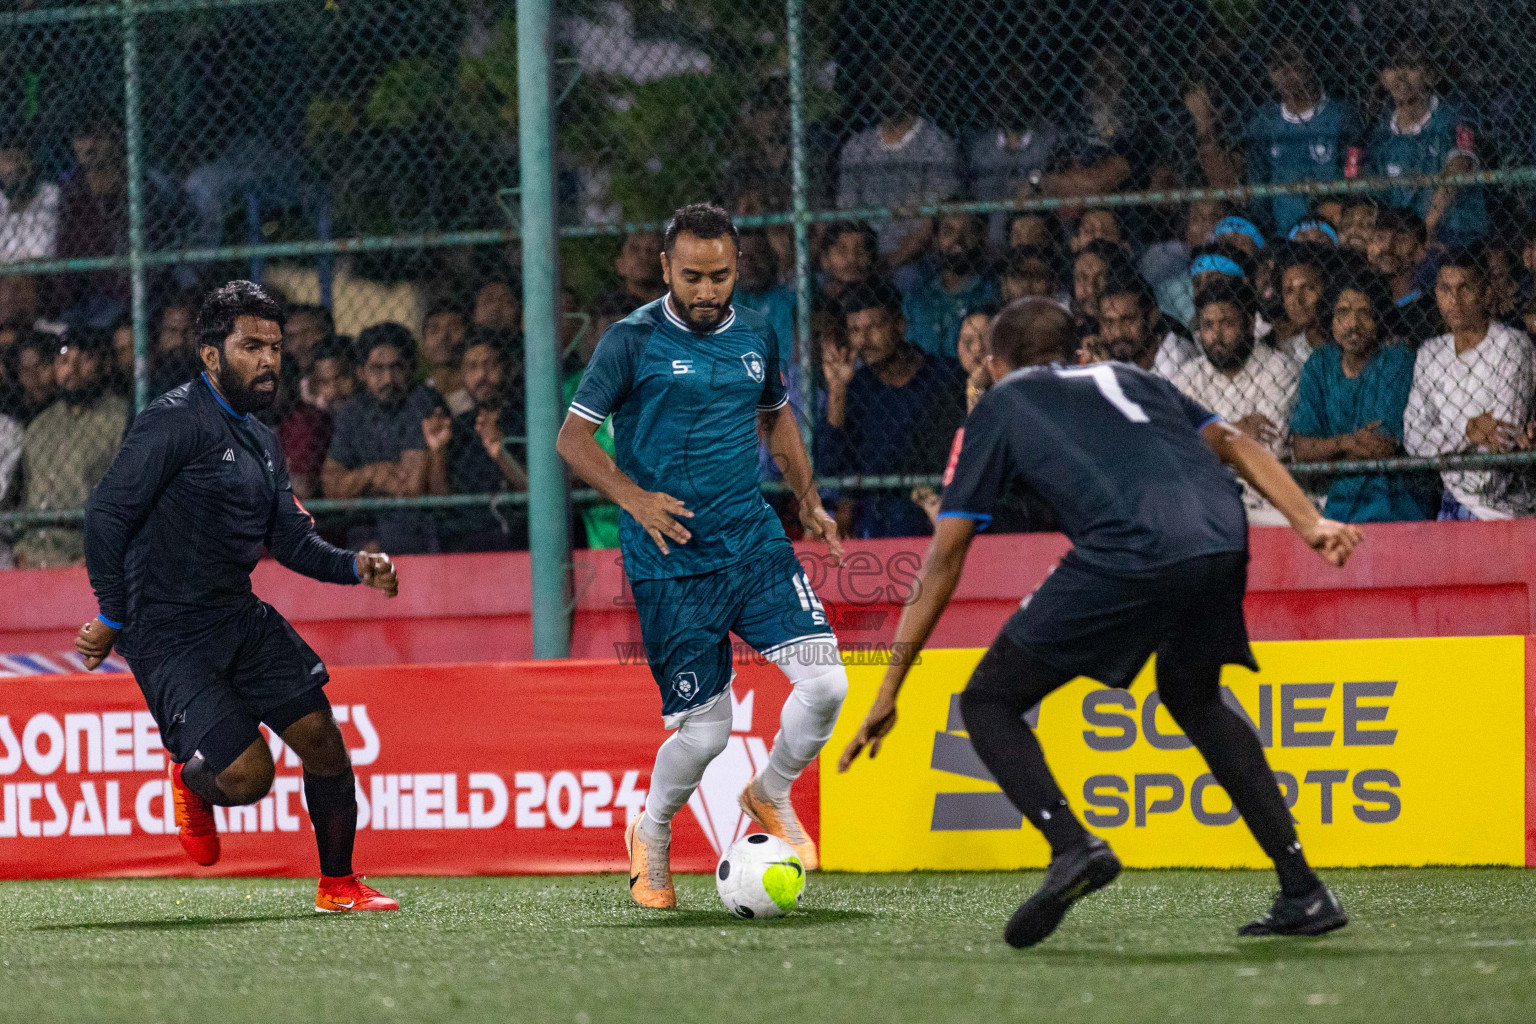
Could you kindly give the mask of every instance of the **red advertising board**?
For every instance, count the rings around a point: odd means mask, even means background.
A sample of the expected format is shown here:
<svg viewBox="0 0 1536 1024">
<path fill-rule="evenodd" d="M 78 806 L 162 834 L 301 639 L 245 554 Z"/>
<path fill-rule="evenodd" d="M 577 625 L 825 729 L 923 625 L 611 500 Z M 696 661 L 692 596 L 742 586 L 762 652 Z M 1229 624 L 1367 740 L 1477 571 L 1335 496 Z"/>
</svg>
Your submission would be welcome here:
<svg viewBox="0 0 1536 1024">
<path fill-rule="evenodd" d="M 359 792 L 358 870 L 372 873 L 493 874 L 624 870 L 622 829 L 643 806 L 656 747 L 667 737 L 660 721 L 660 698 L 647 668 L 607 660 L 335 669 L 328 691 L 354 762 Z M 273 737 L 278 772 L 272 792 L 255 806 L 218 810 L 224 857 L 214 869 L 198 869 L 184 856 L 170 826 L 165 753 L 131 676 L 31 676 L 6 680 L 0 717 L 0 878 L 192 874 L 315 876 L 318 870 L 298 760 Z M 789 685 L 776 667 L 740 665 L 733 693 L 734 729 L 726 752 L 713 764 L 689 807 L 675 818 L 673 856 L 678 871 L 712 871 L 721 849 L 747 830 L 735 798 L 768 754 Z M 813 764 L 795 789 L 796 806 L 813 835 L 818 833 L 817 767 Z"/>
</svg>

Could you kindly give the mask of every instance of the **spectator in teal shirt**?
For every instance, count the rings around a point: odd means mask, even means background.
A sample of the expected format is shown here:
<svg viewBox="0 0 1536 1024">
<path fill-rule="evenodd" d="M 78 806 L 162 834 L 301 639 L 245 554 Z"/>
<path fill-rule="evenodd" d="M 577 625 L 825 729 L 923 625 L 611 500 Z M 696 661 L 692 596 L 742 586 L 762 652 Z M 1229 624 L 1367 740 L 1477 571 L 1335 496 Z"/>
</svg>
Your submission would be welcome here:
<svg viewBox="0 0 1536 1024">
<path fill-rule="evenodd" d="M 764 229 L 742 229 L 740 236 L 738 263 L 739 278 L 733 302 L 762 314 L 773 328 L 786 352 L 792 349 L 795 336 L 795 291 L 784 283 L 778 256 Z"/>
<path fill-rule="evenodd" d="M 1361 270 L 1336 283 L 1330 298 L 1332 342 L 1314 351 L 1304 366 L 1291 424 L 1295 458 L 1300 462 L 1383 459 L 1402 455 L 1403 417 L 1413 379 L 1415 358 L 1412 349 L 1384 337 L 1383 325 L 1390 322 L 1392 300 L 1384 280 Z M 1439 500 L 1435 482 L 1415 474 L 1356 474 L 1332 478 L 1324 506 L 1328 517 L 1347 522 L 1376 522 L 1432 519 Z"/>
<path fill-rule="evenodd" d="M 904 295 L 903 312 L 908 326 L 907 341 L 928 353 L 950 359 L 956 358 L 958 337 L 964 311 L 995 303 L 998 299 L 998 283 L 988 264 L 985 246 L 985 220 L 978 214 L 946 214 L 937 219 L 932 266 Z"/>
<path fill-rule="evenodd" d="M 1381 73 L 1382 84 L 1394 100 L 1392 109 L 1384 115 L 1372 134 L 1369 159 L 1371 174 L 1394 177 L 1447 173 L 1469 173 L 1478 169 L 1473 126 L 1465 111 L 1434 93 L 1436 77 L 1425 51 L 1413 42 L 1399 45 Z M 1487 232 L 1488 218 L 1483 190 L 1476 187 L 1441 186 L 1437 188 L 1394 188 L 1387 199 L 1392 207 L 1409 207 L 1423 219 L 1430 238 L 1448 244 L 1469 245 Z"/>
<path fill-rule="evenodd" d="M 1358 175 L 1359 141 L 1358 117 L 1352 106 L 1324 94 L 1307 56 L 1291 41 L 1279 43 L 1267 62 L 1270 80 L 1280 101 L 1266 106 L 1248 122 L 1244 135 L 1247 146 L 1247 176 L 1250 184 L 1284 184 L 1334 180 Z M 1304 195 L 1278 195 L 1257 204 L 1271 216 L 1275 233 L 1285 235 L 1308 213 L 1308 198 Z"/>
</svg>

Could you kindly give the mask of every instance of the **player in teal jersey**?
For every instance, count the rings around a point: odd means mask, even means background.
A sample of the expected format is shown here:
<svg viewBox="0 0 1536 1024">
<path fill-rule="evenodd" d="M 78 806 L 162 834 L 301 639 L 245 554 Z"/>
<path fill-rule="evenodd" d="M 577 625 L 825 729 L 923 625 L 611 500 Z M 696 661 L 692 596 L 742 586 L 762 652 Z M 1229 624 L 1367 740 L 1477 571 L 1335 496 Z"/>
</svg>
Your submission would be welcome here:
<svg viewBox="0 0 1536 1024">
<path fill-rule="evenodd" d="M 669 860 L 672 816 L 686 804 L 711 761 L 725 749 L 731 729 L 731 633 L 780 666 L 794 687 L 766 765 L 740 795 L 741 808 L 768 831 L 792 844 L 806 868 L 818 867 L 816 846 L 800 826 L 789 797 L 791 785 L 830 737 L 848 684 L 827 616 L 759 484 L 759 429 L 795 495 L 806 534 L 824 540 L 839 563 L 842 551 L 835 524 L 822 507 L 783 379 L 790 346 L 761 315 L 731 302 L 737 276 L 738 234 L 728 214 L 716 205 L 694 204 L 678 210 L 666 230 L 662 266 L 669 293 L 611 327 L 600 340 L 561 429 L 557 449 L 575 472 L 620 507 L 620 544 L 653 676 L 661 690 L 664 723 L 676 732 L 659 749 L 644 812 L 626 829 L 631 896 L 644 907 L 675 907 Z M 593 434 L 611 413 L 617 459 L 605 454 Z"/>
</svg>

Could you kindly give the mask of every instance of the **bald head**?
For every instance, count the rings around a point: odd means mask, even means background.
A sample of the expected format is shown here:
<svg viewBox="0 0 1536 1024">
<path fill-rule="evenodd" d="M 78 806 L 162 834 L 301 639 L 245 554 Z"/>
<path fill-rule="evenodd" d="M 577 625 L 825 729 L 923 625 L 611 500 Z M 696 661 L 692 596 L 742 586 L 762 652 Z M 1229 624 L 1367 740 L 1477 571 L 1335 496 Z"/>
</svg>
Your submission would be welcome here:
<svg viewBox="0 0 1536 1024">
<path fill-rule="evenodd" d="M 989 353 L 1010 370 L 1028 366 L 1071 361 L 1076 340 L 1070 315 L 1053 301 L 1039 297 L 1027 297 L 1016 300 L 1004 308 L 994 320 L 989 335 Z"/>
</svg>

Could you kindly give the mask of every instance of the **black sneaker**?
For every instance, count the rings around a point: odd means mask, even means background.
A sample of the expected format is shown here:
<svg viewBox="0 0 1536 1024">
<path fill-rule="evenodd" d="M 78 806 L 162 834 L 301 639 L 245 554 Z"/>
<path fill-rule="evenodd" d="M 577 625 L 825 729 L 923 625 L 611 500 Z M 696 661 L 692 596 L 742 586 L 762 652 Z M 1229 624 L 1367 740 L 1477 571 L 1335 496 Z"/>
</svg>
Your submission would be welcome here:
<svg viewBox="0 0 1536 1024">
<path fill-rule="evenodd" d="M 1091 836 L 1085 844 L 1065 852 L 1052 859 L 1041 887 L 1014 913 L 1005 929 L 1004 939 L 1015 948 L 1026 948 L 1043 940 L 1057 928 L 1069 908 L 1078 900 L 1112 882 L 1121 873 L 1121 863 L 1105 840 Z"/>
<path fill-rule="evenodd" d="M 1242 936 L 1299 935 L 1311 936 L 1323 934 L 1342 927 L 1348 923 L 1348 918 L 1337 898 L 1326 886 L 1321 885 L 1312 892 L 1302 897 L 1288 897 L 1282 893 L 1278 895 L 1270 911 L 1262 918 L 1241 927 L 1238 934 Z"/>
</svg>

